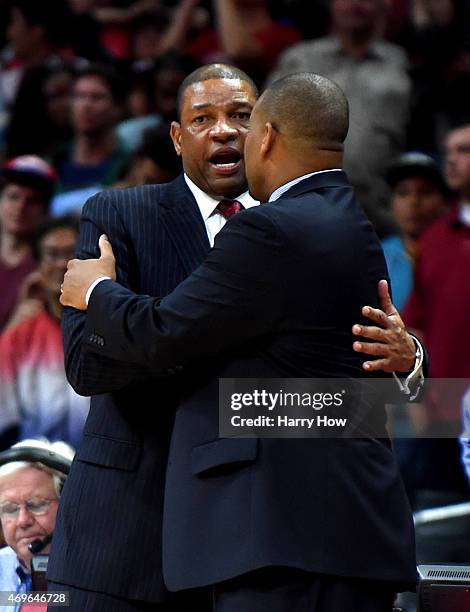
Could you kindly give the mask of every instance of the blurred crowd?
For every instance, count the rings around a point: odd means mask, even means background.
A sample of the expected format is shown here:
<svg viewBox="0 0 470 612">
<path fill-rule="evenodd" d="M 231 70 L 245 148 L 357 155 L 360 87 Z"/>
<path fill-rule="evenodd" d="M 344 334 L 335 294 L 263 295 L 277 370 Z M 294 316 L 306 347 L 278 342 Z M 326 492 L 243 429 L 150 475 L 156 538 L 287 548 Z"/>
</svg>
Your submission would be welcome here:
<svg viewBox="0 0 470 612">
<path fill-rule="evenodd" d="M 76 395 L 65 379 L 60 331 L 61 308 L 58 297 L 66 263 L 74 251 L 80 211 L 87 198 L 103 189 L 170 181 L 183 170 L 169 136 L 169 126 L 177 117 L 176 93 L 181 82 L 196 66 L 215 61 L 236 64 L 250 74 L 260 88 L 283 75 L 310 70 L 335 80 L 344 90 L 350 103 L 351 123 L 345 151 L 345 168 L 363 207 L 383 242 L 395 301 L 409 327 L 422 337 L 429 353 L 431 378 L 456 380 L 450 389 L 431 385 L 424 408 L 395 407 L 392 419 L 396 448 L 413 508 L 449 503 L 470 497 L 461 450 L 469 443 L 462 429 L 463 400 L 470 374 L 470 0 L 47 0 L 47 8 L 36 0 L 11 0 L 0 4 L 0 342 L 0 450 L 25 437 L 45 436 L 78 445 L 89 401 Z M 446 437 L 432 437 L 433 431 L 452 432 Z M 470 538 L 463 556 L 470 563 Z"/>
</svg>

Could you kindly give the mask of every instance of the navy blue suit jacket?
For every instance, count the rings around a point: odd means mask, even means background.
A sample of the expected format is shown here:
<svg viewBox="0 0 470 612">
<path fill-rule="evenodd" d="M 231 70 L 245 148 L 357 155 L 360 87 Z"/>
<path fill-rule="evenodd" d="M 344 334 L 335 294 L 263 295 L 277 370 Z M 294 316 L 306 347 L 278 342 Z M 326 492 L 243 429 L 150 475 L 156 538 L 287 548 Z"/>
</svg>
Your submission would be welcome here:
<svg viewBox="0 0 470 612">
<path fill-rule="evenodd" d="M 82 337 L 86 314 L 67 307 L 62 320 L 67 377 L 78 394 L 93 395 L 83 437 L 62 495 L 48 570 L 48 579 L 89 589 L 136 599 L 159 601 L 166 597 L 161 568 L 163 492 L 170 437 L 180 386 L 177 375 L 157 382 L 151 370 L 82 351 Z M 209 249 L 207 233 L 196 203 L 182 176 L 170 184 L 106 191 L 90 199 L 83 208 L 77 256 L 81 258 L 97 257 L 99 234 L 107 233 L 115 250 L 119 283 L 137 292 L 155 296 L 166 295 L 202 262 Z"/>
<path fill-rule="evenodd" d="M 84 351 L 151 369 L 162 376 L 177 369 L 199 374 L 186 384 L 176 416 L 172 435 L 165 490 L 163 540 L 164 580 L 172 591 L 210 584 L 265 566 L 290 566 L 316 572 L 413 584 L 415 577 L 414 541 L 411 513 L 388 438 L 335 439 L 218 438 L 218 378 L 362 377 L 361 356 L 352 350 L 351 326 L 358 319 L 363 304 L 377 304 L 377 280 L 388 277 L 382 250 L 370 223 L 358 206 L 344 172 L 316 174 L 289 189 L 278 201 L 242 212 L 227 223 L 203 264 L 162 301 L 136 295 L 113 281 L 99 283 L 91 296 L 84 332 Z"/>
</svg>

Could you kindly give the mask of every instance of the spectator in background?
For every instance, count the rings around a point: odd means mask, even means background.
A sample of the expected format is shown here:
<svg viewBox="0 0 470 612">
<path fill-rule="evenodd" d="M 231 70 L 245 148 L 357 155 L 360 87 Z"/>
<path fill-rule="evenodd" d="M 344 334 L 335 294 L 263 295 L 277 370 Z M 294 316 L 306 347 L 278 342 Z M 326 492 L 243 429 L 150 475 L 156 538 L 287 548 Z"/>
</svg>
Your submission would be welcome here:
<svg viewBox="0 0 470 612">
<path fill-rule="evenodd" d="M 149 11 L 135 18 L 132 23 L 132 34 L 131 57 L 132 66 L 134 70 L 139 70 L 151 68 L 157 58 L 168 50 L 165 40 L 165 34 L 168 23 L 168 11 L 158 10 L 156 11 Z"/>
<path fill-rule="evenodd" d="M 199 0 L 180 0 L 174 11 L 165 37 L 166 47 L 179 50 L 191 56 L 199 64 L 218 62 L 228 62 L 249 70 L 258 86 L 262 84 L 268 71 L 273 67 L 280 52 L 293 44 L 302 40 L 302 36 L 295 26 L 276 21 L 273 17 L 267 0 L 212 0 L 211 9 L 215 18 L 212 23 L 211 14 L 204 10 L 204 3 Z"/>
<path fill-rule="evenodd" d="M 404 312 L 407 324 L 424 337 L 430 358 L 430 378 L 470 378 L 470 281 L 470 123 L 450 131 L 445 141 L 445 173 L 448 184 L 457 194 L 457 203 L 425 233 L 418 244 L 415 272 L 415 286 Z M 432 396 L 432 417 L 438 420 L 460 422 L 460 411 L 461 395 Z"/>
<path fill-rule="evenodd" d="M 413 88 L 411 114 L 408 132 L 408 147 L 427 151 L 433 154 L 438 152 L 440 144 L 452 125 L 461 124 L 470 119 L 470 3 L 466 0 L 410 0 L 409 5 L 409 25 L 401 34 L 397 40 L 407 49 L 410 59 Z"/>
<path fill-rule="evenodd" d="M 176 154 L 170 135 L 170 128 L 168 124 L 164 123 L 157 127 L 145 130 L 142 142 L 124 168 L 121 178 L 114 187 L 130 187 L 148 184 L 155 184 L 169 182 L 175 179 L 182 170 L 181 160 Z"/>
<path fill-rule="evenodd" d="M 429 378 L 425 399 L 425 411 L 420 418 L 419 437 L 414 440 L 408 459 L 410 469 L 406 475 L 405 482 L 415 510 L 470 500 L 470 493 L 461 462 L 458 438 L 461 431 L 461 406 L 470 376 L 470 176 L 470 123 L 450 131 L 445 142 L 445 174 L 448 184 L 457 193 L 457 202 L 448 212 L 433 223 L 418 241 L 414 287 L 404 312 L 404 319 L 407 325 L 418 333 L 425 342 L 429 355 Z M 440 523 L 422 530 L 418 529 L 416 534 L 418 562 L 468 562 L 470 558 L 470 521 L 466 519 L 454 524 Z"/>
<path fill-rule="evenodd" d="M 51 159 L 58 173 L 58 193 L 52 203 L 51 212 L 56 215 L 80 210 L 87 197 L 114 183 L 122 167 L 126 157 L 126 152 L 116 136 L 115 127 L 121 115 L 121 108 L 125 92 L 122 82 L 111 66 L 102 65 L 90 65 L 77 74 L 73 87 L 71 111 L 74 137 L 69 146 L 61 153 Z"/>
<path fill-rule="evenodd" d="M 33 232 L 46 215 L 55 184 L 56 176 L 52 167 L 39 157 L 33 156 L 20 156 L 5 163 L 0 169 L 0 284 L 2 288 L 0 294 L 0 331 L 5 327 L 16 305 L 20 286 L 27 275 L 31 273 L 35 266 L 32 254 L 30 239 Z"/>
<path fill-rule="evenodd" d="M 43 153 L 45 157 L 49 157 L 71 140 L 73 134 L 71 122 L 71 104 L 72 90 L 74 79 L 74 71 L 72 67 L 66 64 L 60 64 L 50 69 L 45 75 L 42 88 L 42 95 L 44 100 L 45 112 L 45 116 L 43 119 L 44 130 L 47 130 L 47 143 L 44 149 Z"/>
<path fill-rule="evenodd" d="M 16 104 L 13 110 L 11 118 L 11 126 L 18 125 L 20 129 L 16 131 L 13 149 L 35 154 L 47 159 L 68 142 L 72 136 L 70 109 L 72 84 L 74 79 L 74 69 L 72 64 L 58 60 L 35 70 L 34 89 L 28 87 L 27 96 L 23 97 L 21 103 Z M 34 104 L 30 103 L 34 99 Z"/>
<path fill-rule="evenodd" d="M 50 67 L 59 63 L 66 57 L 72 57 L 72 51 L 68 46 L 69 20 L 70 16 L 66 4 L 63 0 L 49 0 L 45 11 L 44 5 L 34 0 L 12 0 L 7 34 L 10 46 L 11 59 L 0 78 L 0 90 L 6 98 L 10 113 L 9 125 L 6 131 L 6 156 L 11 157 L 29 153 L 42 154 L 47 142 L 47 132 L 41 129 L 41 125 L 44 120 L 44 102 L 42 96 L 42 87 L 45 75 Z"/>
<path fill-rule="evenodd" d="M 131 52 L 134 24 L 136 19 L 142 16 L 161 12 L 161 0 L 116 0 L 112 1 L 106 0 L 69 0 L 76 4 L 86 3 L 91 6 L 89 12 L 101 27 L 100 40 L 109 56 L 115 60 L 127 59 Z"/>
<path fill-rule="evenodd" d="M 116 129 L 118 137 L 128 151 L 133 151 L 141 144 L 144 131 L 150 128 L 155 128 L 163 121 L 168 124 L 177 119 L 176 101 L 178 89 L 184 78 L 197 67 L 191 57 L 175 51 L 168 51 L 156 60 L 152 69 L 143 74 L 131 75 L 134 80 L 134 88 L 131 84 L 128 97 L 128 107 L 133 111 L 130 117 L 119 123 Z M 169 132 L 167 136 L 169 142 Z"/>
<path fill-rule="evenodd" d="M 216 26 L 220 45 L 231 61 L 245 70 L 249 70 L 251 75 L 258 84 L 263 83 L 269 71 L 273 69 L 281 52 L 302 40 L 300 32 L 292 25 L 286 25 L 273 19 L 267 0 L 213 0 L 216 17 Z"/>
<path fill-rule="evenodd" d="M 407 74 L 407 60 L 403 50 L 379 37 L 387 12 L 387 0 L 331 0 L 331 12 L 334 31 L 332 35 L 294 45 L 282 53 L 277 66 L 267 79 L 269 83 L 278 78 L 296 72 L 309 71 L 323 75 L 337 82 L 345 92 L 350 104 L 351 125 L 345 148 L 345 169 L 356 190 L 357 196 L 381 237 L 391 232 L 393 227 L 389 203 L 389 191 L 383 177 L 386 166 L 403 150 L 410 100 L 410 81 Z"/>
<path fill-rule="evenodd" d="M 153 85 L 155 110 L 164 120 L 170 123 L 178 118 L 177 105 L 177 96 L 179 88 L 185 77 L 196 69 L 199 65 L 189 55 L 175 51 L 170 51 L 161 56 L 155 64 Z"/>
<path fill-rule="evenodd" d="M 287 17 L 288 20 L 292 22 L 299 31 L 304 39 L 313 39 L 325 35 L 328 31 L 329 24 L 330 20 L 329 15 L 329 0 L 317 0 L 313 3 L 312 0 L 274 0 L 269 3 L 274 15 L 278 15 L 283 20 Z M 309 15 L 308 19 L 305 15 Z"/>
<path fill-rule="evenodd" d="M 59 499 L 66 475 L 39 462 L 25 461 L 12 461 L 0 467 L 0 517 L 2 528 L 7 546 L 0 549 L 0 590 L 16 593 L 24 593 L 32 590 L 31 570 L 30 566 L 32 555 L 28 548 L 29 544 L 37 539 L 42 539 L 50 535 L 54 530 Z M 14 445 L 15 450 L 24 447 L 34 447 L 38 449 L 56 453 L 69 461 L 73 459 L 74 449 L 62 442 L 51 443 L 46 440 L 26 439 Z M 41 553 L 47 554 L 50 548 L 48 544 Z"/>
<path fill-rule="evenodd" d="M 387 263 L 395 305 L 400 312 L 405 305 L 413 286 L 413 268 L 416 251 L 417 241 L 430 224 L 443 214 L 447 209 L 451 195 L 437 164 L 431 157 L 419 152 L 409 152 L 402 155 L 391 164 L 387 172 L 387 181 L 392 191 L 392 212 L 399 232 L 384 239 L 382 245 Z"/>
<path fill-rule="evenodd" d="M 65 0 L 70 10 L 71 16 L 71 24 L 69 42 L 77 56 L 85 58 L 90 61 L 99 62 L 112 61 L 112 55 L 106 48 L 101 39 L 102 33 L 102 25 L 94 13 L 95 6 L 98 2 L 95 0 Z"/>
<path fill-rule="evenodd" d="M 419 152 L 410 152 L 400 155 L 388 168 L 386 177 L 392 192 L 392 209 L 398 232 L 384 239 L 382 243 L 391 282 L 393 299 L 398 309 L 402 311 L 412 290 L 413 284 L 413 272 L 418 240 L 433 222 L 445 213 L 450 203 L 450 191 L 436 162 L 429 156 Z M 421 451 L 422 444 L 418 441 L 418 451 L 414 438 L 419 425 L 416 421 L 420 414 L 415 405 L 401 405 L 394 405 L 389 414 L 389 426 L 393 436 L 394 449 L 409 496 L 414 504 L 414 490 L 416 479 L 416 465 L 422 466 L 416 460 L 415 453 Z"/>
<path fill-rule="evenodd" d="M 53 440 L 63 440 L 77 446 L 81 438 L 83 426 L 89 409 L 89 399 L 76 394 L 66 379 L 60 325 L 62 307 L 59 301 L 61 285 L 68 261 L 74 257 L 75 246 L 78 235 L 78 219 L 65 217 L 51 220 L 39 228 L 34 240 L 34 252 L 38 267 L 33 279 L 28 283 L 29 293 L 25 300 L 35 302 L 36 313 L 25 316 L 20 303 L 16 324 L 5 331 L 0 337 L 0 412 L 1 434 L 6 435 L 8 429 L 19 428 L 19 438 L 45 436 Z"/>
</svg>

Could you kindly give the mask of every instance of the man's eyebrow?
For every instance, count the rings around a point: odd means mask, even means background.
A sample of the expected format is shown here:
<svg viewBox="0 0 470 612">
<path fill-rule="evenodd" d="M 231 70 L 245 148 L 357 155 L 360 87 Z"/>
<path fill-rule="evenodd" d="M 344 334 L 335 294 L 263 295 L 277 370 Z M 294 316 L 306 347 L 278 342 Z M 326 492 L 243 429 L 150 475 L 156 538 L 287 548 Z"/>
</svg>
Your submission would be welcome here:
<svg viewBox="0 0 470 612">
<path fill-rule="evenodd" d="M 211 106 L 213 105 L 209 102 L 206 102 L 202 103 L 196 103 L 192 105 L 192 109 L 194 110 L 198 110 L 206 108 Z"/>
<path fill-rule="evenodd" d="M 244 107 L 248 108 L 252 110 L 254 105 L 246 100 L 234 100 L 226 104 L 227 107 Z M 199 103 L 194 103 L 192 106 L 192 110 L 199 110 L 207 108 L 213 106 L 212 102 L 203 102 Z"/>
<path fill-rule="evenodd" d="M 231 106 L 242 107 L 246 107 L 250 109 L 253 109 L 254 105 L 248 101 L 246 100 L 235 100 L 229 105 Z"/>
</svg>

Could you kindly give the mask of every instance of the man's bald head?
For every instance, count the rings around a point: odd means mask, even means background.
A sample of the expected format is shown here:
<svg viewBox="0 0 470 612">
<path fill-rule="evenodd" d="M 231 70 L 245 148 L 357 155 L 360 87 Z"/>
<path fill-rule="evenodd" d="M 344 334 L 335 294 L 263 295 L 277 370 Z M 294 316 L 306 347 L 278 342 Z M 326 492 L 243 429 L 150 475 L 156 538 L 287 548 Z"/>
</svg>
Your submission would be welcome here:
<svg viewBox="0 0 470 612">
<path fill-rule="evenodd" d="M 349 127 L 349 109 L 346 96 L 338 85 L 329 79 L 312 73 L 297 73 L 285 77 L 275 82 L 266 89 L 257 104 L 258 111 L 263 117 L 264 121 L 271 123 L 274 128 L 290 140 L 295 141 L 298 146 L 331 151 L 342 151 Z"/>
<path fill-rule="evenodd" d="M 250 129 L 245 140 L 245 167 L 250 193 L 261 201 L 267 201 L 275 189 L 295 179 L 318 171 L 341 168 L 344 144 L 348 130 L 348 102 L 342 90 L 331 80 L 312 73 L 296 73 L 283 78 L 275 82 L 266 89 L 256 104 L 251 115 Z"/>
</svg>

